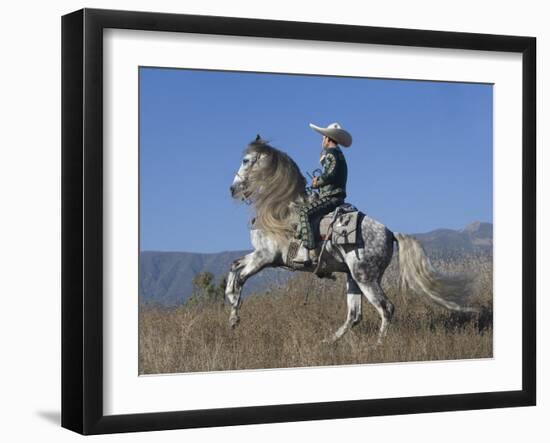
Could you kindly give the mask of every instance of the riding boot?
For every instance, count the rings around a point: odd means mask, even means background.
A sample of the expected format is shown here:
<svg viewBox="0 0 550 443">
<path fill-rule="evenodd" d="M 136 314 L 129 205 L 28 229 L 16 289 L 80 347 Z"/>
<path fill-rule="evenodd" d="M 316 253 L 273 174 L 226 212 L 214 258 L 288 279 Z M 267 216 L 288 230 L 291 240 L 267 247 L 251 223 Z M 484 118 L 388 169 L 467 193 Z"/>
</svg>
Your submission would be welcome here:
<svg viewBox="0 0 550 443">
<path fill-rule="evenodd" d="M 301 245 L 294 259 L 293 260 L 294 263 L 306 266 L 311 264 L 310 251 L 310 250 Z"/>
</svg>

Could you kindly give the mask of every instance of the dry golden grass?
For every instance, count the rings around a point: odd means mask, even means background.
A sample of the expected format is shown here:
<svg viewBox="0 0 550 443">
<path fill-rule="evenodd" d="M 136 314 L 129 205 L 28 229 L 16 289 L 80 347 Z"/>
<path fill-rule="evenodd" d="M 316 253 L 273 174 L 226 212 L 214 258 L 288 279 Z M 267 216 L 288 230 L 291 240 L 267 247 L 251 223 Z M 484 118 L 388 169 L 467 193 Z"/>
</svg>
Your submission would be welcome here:
<svg viewBox="0 0 550 443">
<path fill-rule="evenodd" d="M 330 336 L 343 322 L 346 314 L 345 287 L 343 276 L 334 281 L 320 280 L 311 275 L 297 273 L 284 288 L 277 288 L 265 294 L 248 296 L 242 304 L 240 325 L 234 330 L 228 324 L 229 308 L 219 303 L 188 304 L 175 308 L 144 307 L 140 309 L 139 328 L 139 372 L 145 374 L 266 368 L 281 368 L 391 362 L 483 358 L 492 357 L 492 264 L 489 258 L 480 257 L 458 264 L 435 262 L 437 268 L 450 273 L 461 271 L 476 273 L 476 290 L 468 304 L 481 307 L 481 314 L 458 314 L 430 305 L 420 296 L 398 294 L 394 286 L 397 271 L 393 262 L 387 272 L 382 284 L 397 310 L 383 345 L 375 346 L 380 319 L 374 308 L 363 299 L 363 320 L 336 344 L 325 344 L 320 341 Z"/>
</svg>

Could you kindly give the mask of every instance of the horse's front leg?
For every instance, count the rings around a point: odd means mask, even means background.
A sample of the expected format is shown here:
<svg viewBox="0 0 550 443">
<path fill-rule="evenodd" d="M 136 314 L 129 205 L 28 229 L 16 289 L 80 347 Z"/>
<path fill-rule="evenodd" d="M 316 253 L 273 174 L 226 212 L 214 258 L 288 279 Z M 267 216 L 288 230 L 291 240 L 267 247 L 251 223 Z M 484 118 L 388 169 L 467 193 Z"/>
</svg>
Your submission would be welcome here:
<svg viewBox="0 0 550 443">
<path fill-rule="evenodd" d="M 239 310 L 241 303 L 241 298 L 242 288 L 246 280 L 261 270 L 272 262 L 272 257 L 259 251 L 255 251 L 241 258 L 234 261 L 228 276 L 225 293 L 227 299 L 231 305 L 230 322 L 231 327 L 235 327 L 239 321 Z"/>
<path fill-rule="evenodd" d="M 233 328 L 239 323 L 239 316 L 238 311 L 241 304 L 241 300 L 242 284 L 239 277 L 240 273 L 243 268 L 239 263 L 247 257 L 242 257 L 244 258 L 234 261 L 227 278 L 227 282 L 225 292 L 226 298 L 229 302 L 231 306 L 230 324 Z"/>
</svg>

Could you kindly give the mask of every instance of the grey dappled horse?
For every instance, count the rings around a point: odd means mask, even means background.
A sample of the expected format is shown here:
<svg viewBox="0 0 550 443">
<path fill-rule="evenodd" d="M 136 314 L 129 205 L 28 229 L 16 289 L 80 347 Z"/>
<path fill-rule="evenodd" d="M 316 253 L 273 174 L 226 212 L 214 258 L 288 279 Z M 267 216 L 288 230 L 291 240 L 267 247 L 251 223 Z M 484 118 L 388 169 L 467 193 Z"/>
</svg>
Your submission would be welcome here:
<svg viewBox="0 0 550 443">
<path fill-rule="evenodd" d="M 230 188 L 232 197 L 254 205 L 255 216 L 251 231 L 251 239 L 254 251 L 234 261 L 228 276 L 225 294 L 231 306 L 230 323 L 234 328 L 239 321 L 239 310 L 241 303 L 241 292 L 246 280 L 266 267 L 286 267 L 289 245 L 295 234 L 295 229 L 298 222 L 298 206 L 308 199 L 305 180 L 295 162 L 286 154 L 258 138 L 246 148 L 241 164 Z M 384 292 L 380 284 L 384 272 L 391 260 L 395 241 L 399 247 L 400 287 L 428 295 L 433 301 L 451 310 L 469 312 L 475 309 L 463 307 L 455 301 L 463 299 L 466 286 L 463 280 L 443 276 L 435 271 L 418 241 L 409 236 L 391 232 L 384 225 L 364 214 L 361 224 L 358 244 L 338 245 L 327 241 L 323 255 L 326 271 L 347 273 L 347 316 L 343 325 L 333 334 L 330 341 L 336 341 L 361 320 L 361 294 L 375 307 L 381 318 L 378 343 L 383 339 L 394 312 L 394 306 Z M 313 272 L 314 266 L 302 270 Z"/>
</svg>

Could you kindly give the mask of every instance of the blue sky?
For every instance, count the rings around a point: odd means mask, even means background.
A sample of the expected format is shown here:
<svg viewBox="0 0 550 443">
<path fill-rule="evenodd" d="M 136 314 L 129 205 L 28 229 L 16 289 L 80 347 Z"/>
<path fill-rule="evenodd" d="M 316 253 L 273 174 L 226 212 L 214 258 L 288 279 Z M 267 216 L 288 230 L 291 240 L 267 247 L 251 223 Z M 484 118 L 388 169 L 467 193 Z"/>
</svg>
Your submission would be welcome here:
<svg viewBox="0 0 550 443">
<path fill-rule="evenodd" d="M 438 228 L 458 229 L 475 220 L 492 222 L 492 132 L 493 90 L 491 85 L 401 80 L 309 76 L 150 68 L 140 68 L 140 250 L 208 252 L 251 248 L 247 225 L 251 208 L 230 199 L 229 188 L 240 162 L 243 149 L 258 133 L 294 158 L 304 174 L 318 167 L 321 136 L 307 126 L 311 122 L 324 127 L 335 120 L 352 133 L 354 142 L 350 149 L 344 149 L 349 168 L 347 200 L 394 231 L 408 233 L 424 232 Z"/>
</svg>

